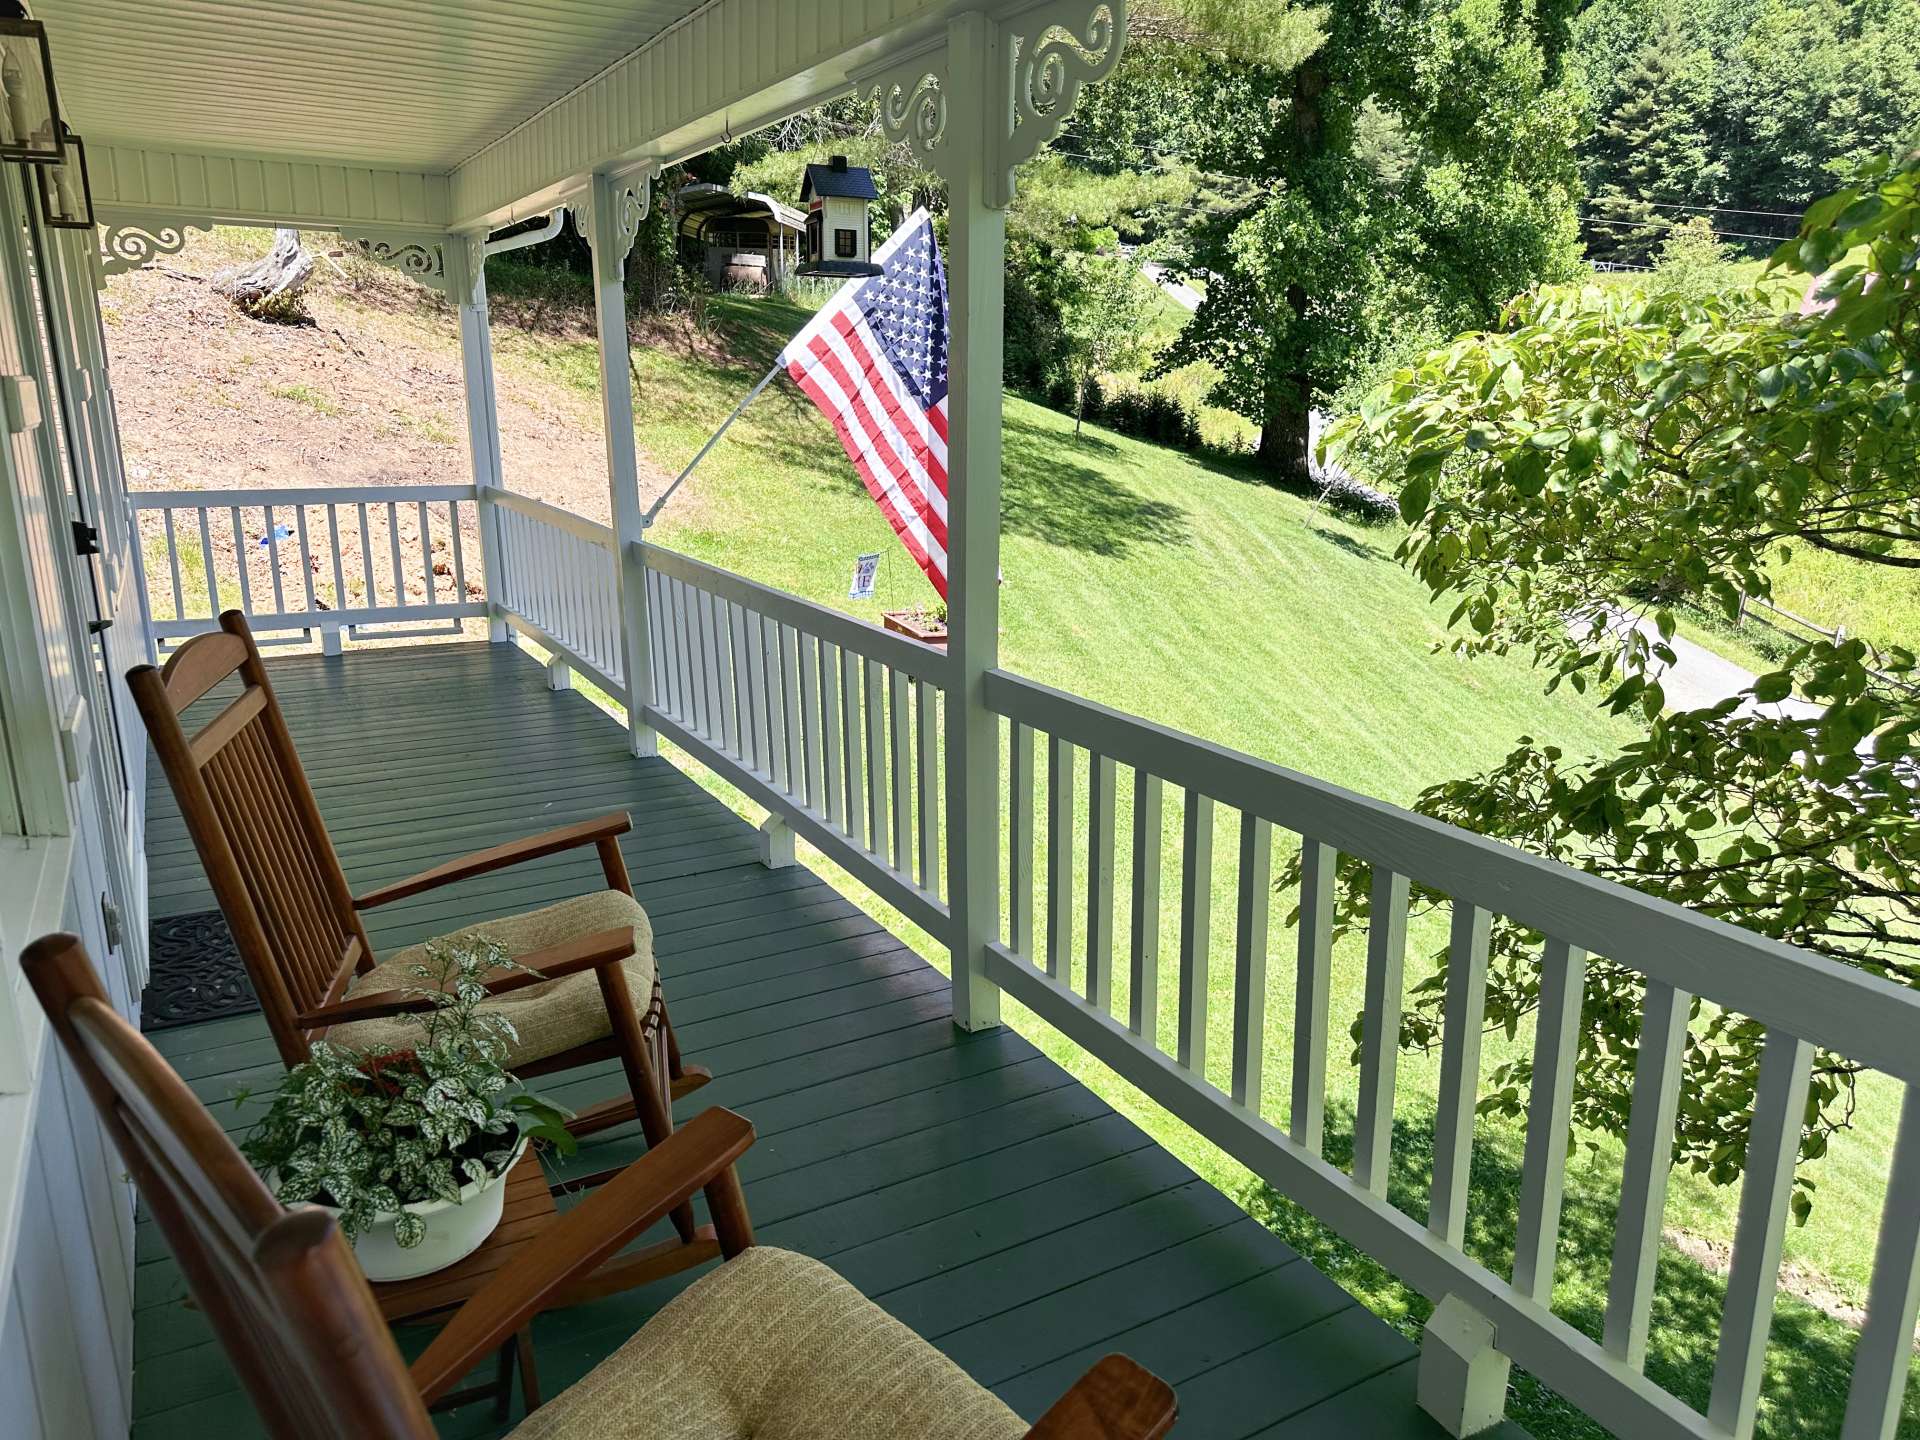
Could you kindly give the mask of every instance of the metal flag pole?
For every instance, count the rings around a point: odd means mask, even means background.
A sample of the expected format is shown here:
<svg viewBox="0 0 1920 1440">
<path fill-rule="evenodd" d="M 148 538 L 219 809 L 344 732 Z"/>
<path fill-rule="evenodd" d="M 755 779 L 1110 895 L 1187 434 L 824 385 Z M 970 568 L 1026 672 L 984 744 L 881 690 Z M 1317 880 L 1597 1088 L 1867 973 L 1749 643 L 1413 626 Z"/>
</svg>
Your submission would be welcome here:
<svg viewBox="0 0 1920 1440">
<path fill-rule="evenodd" d="M 786 367 L 777 359 L 774 365 L 739 403 L 692 459 L 646 512 L 644 522 L 648 528 L 673 494 L 714 447 L 741 414 Z"/>
</svg>

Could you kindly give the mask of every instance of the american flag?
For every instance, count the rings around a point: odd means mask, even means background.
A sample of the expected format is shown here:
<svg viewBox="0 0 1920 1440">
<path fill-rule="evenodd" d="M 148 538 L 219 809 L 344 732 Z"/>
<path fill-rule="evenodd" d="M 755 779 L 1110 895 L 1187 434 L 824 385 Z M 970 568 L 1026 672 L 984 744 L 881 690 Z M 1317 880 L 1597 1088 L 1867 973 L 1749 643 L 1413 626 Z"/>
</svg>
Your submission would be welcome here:
<svg viewBox="0 0 1920 1440">
<path fill-rule="evenodd" d="M 945 275 L 929 214 L 916 210 L 872 258 L 884 273 L 848 283 L 790 342 L 779 358 L 787 372 L 832 422 L 865 487 L 942 598 L 946 597 L 948 381 L 949 318 Z"/>
</svg>

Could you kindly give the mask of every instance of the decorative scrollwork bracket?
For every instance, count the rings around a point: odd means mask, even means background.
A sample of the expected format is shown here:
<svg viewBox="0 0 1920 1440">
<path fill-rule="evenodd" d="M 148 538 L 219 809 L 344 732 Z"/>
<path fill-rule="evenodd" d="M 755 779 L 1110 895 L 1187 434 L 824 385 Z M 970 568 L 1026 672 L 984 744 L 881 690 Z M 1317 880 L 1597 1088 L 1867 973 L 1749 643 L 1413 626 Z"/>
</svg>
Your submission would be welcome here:
<svg viewBox="0 0 1920 1440">
<path fill-rule="evenodd" d="M 583 195 L 567 203 L 579 232 L 594 252 L 596 267 L 605 281 L 619 280 L 641 226 L 650 212 L 652 184 L 661 169 L 657 163 L 617 176 L 598 177 Z M 603 245 L 600 228 L 600 206 L 605 203 L 608 233 Z"/>
<path fill-rule="evenodd" d="M 445 292 L 448 288 L 446 253 L 448 237 L 418 232 L 382 231 L 342 227 L 339 233 L 346 247 L 366 259 L 397 270 L 431 288 Z"/>
<path fill-rule="evenodd" d="M 917 164 L 940 171 L 949 154 L 944 148 L 948 130 L 950 82 L 944 46 L 894 63 L 888 68 L 860 79 L 861 92 L 876 100 L 881 126 L 889 140 L 909 147 Z"/>
<path fill-rule="evenodd" d="M 911 150 L 916 161 L 954 181 L 953 168 L 971 142 L 987 148 L 989 163 L 985 201 L 1002 210 L 1014 199 L 1016 169 L 1059 132 L 1085 83 L 1105 78 L 1118 62 L 1124 37 L 1127 0 L 1045 0 L 1000 20 L 982 23 L 979 16 L 959 18 L 940 41 L 895 59 L 857 78 L 860 93 L 876 99 L 884 134 Z M 984 54 L 955 57 L 956 45 L 984 47 Z M 954 80 L 961 73 L 985 77 L 980 87 Z"/>
<path fill-rule="evenodd" d="M 1012 202 L 1015 186 L 1014 171 L 1058 133 L 1073 108 L 1082 85 L 1105 78 L 1119 61 L 1125 34 L 1127 0 L 1053 0 L 1001 21 L 998 59 L 1005 68 L 1009 90 L 999 161 L 991 186 L 990 202 L 1002 207 Z"/>
<path fill-rule="evenodd" d="M 139 268 L 162 257 L 178 254 L 186 245 L 190 231 L 211 231 L 214 221 L 207 216 L 149 217 L 119 217 L 103 213 L 99 224 L 102 274 L 112 275 Z"/>
</svg>

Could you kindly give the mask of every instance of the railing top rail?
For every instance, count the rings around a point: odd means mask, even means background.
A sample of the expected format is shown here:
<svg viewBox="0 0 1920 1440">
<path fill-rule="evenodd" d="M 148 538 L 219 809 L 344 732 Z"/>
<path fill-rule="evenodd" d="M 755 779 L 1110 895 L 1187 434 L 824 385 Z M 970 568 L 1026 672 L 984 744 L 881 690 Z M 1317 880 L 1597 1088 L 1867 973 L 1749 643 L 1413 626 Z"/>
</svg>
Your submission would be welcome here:
<svg viewBox="0 0 1920 1440">
<path fill-rule="evenodd" d="M 499 488 L 482 486 L 482 498 L 496 505 L 525 515 L 609 550 L 615 550 L 617 543 L 615 533 L 611 528 L 535 498 Z"/>
<path fill-rule="evenodd" d="M 425 484 L 385 486 L 272 488 L 237 490 L 154 490 L 129 492 L 132 509 L 215 508 L 373 503 L 399 503 L 472 501 L 477 497 L 476 487 L 470 484 Z"/>
<path fill-rule="evenodd" d="M 1914 1084 L 1920 1082 L 1920 992 L 1674 904 L 1343 788 L 1144 720 L 1000 669 L 986 676 L 986 704 L 997 713 L 1251 812 L 1461 900 L 1516 921 Z"/>
<path fill-rule="evenodd" d="M 772 588 L 646 541 L 636 541 L 647 567 L 815 635 L 945 690 L 951 670 L 947 655 L 859 619 Z"/>
</svg>

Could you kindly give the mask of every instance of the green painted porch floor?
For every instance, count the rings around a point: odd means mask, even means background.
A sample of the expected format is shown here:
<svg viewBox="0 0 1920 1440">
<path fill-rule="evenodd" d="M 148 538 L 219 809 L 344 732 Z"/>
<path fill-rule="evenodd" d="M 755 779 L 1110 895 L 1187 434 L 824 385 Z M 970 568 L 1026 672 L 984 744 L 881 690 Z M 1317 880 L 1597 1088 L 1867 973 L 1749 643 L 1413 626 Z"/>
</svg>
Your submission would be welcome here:
<svg viewBox="0 0 1920 1440">
<path fill-rule="evenodd" d="M 625 858 L 655 925 L 662 975 L 684 1051 L 717 1077 L 682 1108 L 728 1105 L 752 1119 L 760 1136 L 742 1166 L 759 1240 L 817 1255 L 1031 1418 L 1101 1354 L 1123 1350 L 1171 1382 L 1181 1399 L 1179 1435 L 1211 1440 L 1245 1437 L 1439 1437 L 1414 1405 L 1415 1353 L 1406 1341 L 1010 1029 L 965 1035 L 950 1024 L 945 978 L 805 868 L 763 869 L 750 827 L 665 759 L 631 759 L 620 726 L 578 694 L 549 692 L 542 667 L 512 646 L 446 644 L 272 660 L 272 676 L 355 890 L 506 839 L 620 807 L 634 815 Z M 139 1226 L 135 1374 L 136 1438 L 258 1435 L 261 1429 L 156 1230 Z M 596 886 L 597 866 L 589 850 L 369 913 L 374 944 L 387 948 Z M 229 1128 L 244 1125 L 229 1097 L 237 1085 L 270 1085 L 278 1066 L 258 1015 L 163 1031 L 153 1038 Z M 543 1386 L 551 1397 L 611 1352 L 691 1276 L 537 1319 L 535 1337 Z M 157 766 L 149 799 L 150 886 L 158 916 L 213 907 L 200 867 Z M 574 1163 L 591 1170 L 641 1152 L 630 1126 L 588 1143 Z M 500 1434 L 485 1402 L 440 1417 L 444 1435 Z M 556 1091 L 575 1106 L 614 1092 L 619 1081 L 608 1069 Z"/>
</svg>

